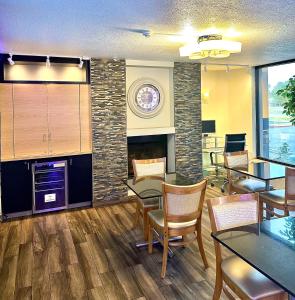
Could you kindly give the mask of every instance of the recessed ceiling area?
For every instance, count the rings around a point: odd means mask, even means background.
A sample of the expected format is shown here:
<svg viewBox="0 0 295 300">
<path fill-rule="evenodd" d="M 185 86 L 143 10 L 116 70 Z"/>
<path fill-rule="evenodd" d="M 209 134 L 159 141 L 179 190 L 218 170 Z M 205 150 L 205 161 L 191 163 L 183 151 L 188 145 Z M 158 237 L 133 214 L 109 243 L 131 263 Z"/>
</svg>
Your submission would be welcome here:
<svg viewBox="0 0 295 300">
<path fill-rule="evenodd" d="M 180 33 L 189 26 L 199 35 L 212 27 L 222 33 L 233 31 L 239 33 L 231 39 L 242 43 L 242 52 L 232 55 L 225 59 L 216 59 L 208 58 L 196 61 L 204 63 L 211 62 L 253 65 L 258 65 L 295 58 L 295 9 L 294 0 L 279 1 L 275 0 L 254 1 L 224 0 L 215 1 L 203 0 L 181 0 L 169 1 L 151 0 L 147 1 L 129 0 L 90 0 L 86 1 L 70 0 L 56 1 L 16 0 L 4 1 L 0 0 L 0 52 L 6 52 L 42 55 L 71 56 L 85 56 L 90 57 L 142 59 L 178 61 L 190 60 L 179 56 L 179 49 L 184 43 L 167 35 L 152 35 L 146 38 L 135 30 L 140 29 L 146 29 L 152 32 L 165 33 Z"/>
</svg>

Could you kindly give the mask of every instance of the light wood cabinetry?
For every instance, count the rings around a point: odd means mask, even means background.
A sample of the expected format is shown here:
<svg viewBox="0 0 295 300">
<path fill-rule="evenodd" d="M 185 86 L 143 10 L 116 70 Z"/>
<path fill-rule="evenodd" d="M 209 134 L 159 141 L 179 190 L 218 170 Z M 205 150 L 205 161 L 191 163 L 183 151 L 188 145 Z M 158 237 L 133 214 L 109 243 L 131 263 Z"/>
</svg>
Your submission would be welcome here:
<svg viewBox="0 0 295 300">
<path fill-rule="evenodd" d="M 47 117 L 47 92 L 46 85 L 38 84 L 14 84 L 13 87 L 14 122 L 14 141 L 15 157 L 19 158 L 26 157 L 30 157 L 46 155 L 48 154 L 48 143 L 47 138 L 48 134 Z"/>
<path fill-rule="evenodd" d="M 81 152 L 91 152 L 92 146 L 92 137 L 91 118 L 91 107 L 89 99 L 90 99 L 90 89 L 89 85 L 80 85 L 80 115 L 81 137 Z"/>
<path fill-rule="evenodd" d="M 1 160 L 8 160 L 52 156 L 85 153 L 91 153 L 91 128 L 90 107 L 89 86 L 76 84 L 0 84 L 1 138 Z"/>
<path fill-rule="evenodd" d="M 13 106 L 12 97 L 13 93 L 11 84 L 0 84 L 0 112 L 1 124 L 0 122 L 1 130 L 1 159 L 10 159 L 14 157 L 13 140 Z"/>
<path fill-rule="evenodd" d="M 80 133 L 79 98 L 79 85 L 51 84 L 48 87 L 48 112 L 49 152 L 50 155 L 76 153 L 80 151 L 80 139 L 81 131 Z"/>
</svg>

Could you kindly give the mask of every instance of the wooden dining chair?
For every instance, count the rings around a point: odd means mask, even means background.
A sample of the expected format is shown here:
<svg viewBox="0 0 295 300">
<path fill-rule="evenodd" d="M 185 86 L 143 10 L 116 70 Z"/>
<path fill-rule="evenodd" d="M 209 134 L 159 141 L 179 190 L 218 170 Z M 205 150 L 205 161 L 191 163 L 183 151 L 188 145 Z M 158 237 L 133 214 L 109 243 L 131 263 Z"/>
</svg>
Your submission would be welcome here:
<svg viewBox="0 0 295 300">
<path fill-rule="evenodd" d="M 152 242 L 154 233 L 163 246 L 163 255 L 161 277 L 164 278 L 166 273 L 168 249 L 169 245 L 174 246 L 184 246 L 193 241 L 197 240 L 200 252 L 205 268 L 207 268 L 208 264 L 203 246 L 201 230 L 201 220 L 207 181 L 203 180 L 202 182 L 188 186 L 178 186 L 165 183 L 162 184 L 163 190 L 163 209 L 149 211 L 148 216 L 149 216 L 148 223 L 149 229 L 148 244 L 149 242 L 148 252 L 152 254 L 153 244 Z M 178 236 L 183 236 L 182 240 L 175 242 L 169 242 L 169 238 Z"/>
<path fill-rule="evenodd" d="M 281 189 L 264 192 L 260 193 L 260 209 L 261 217 L 262 219 L 264 210 L 267 212 L 266 216 L 273 216 L 280 217 L 289 216 L 289 211 L 295 211 L 295 168 L 286 167 L 285 172 L 285 189 Z M 273 209 L 277 209 L 283 211 L 283 215 L 278 213 Z"/>
<path fill-rule="evenodd" d="M 213 300 L 220 299 L 222 289 L 229 299 L 236 299 L 231 293 L 235 293 L 240 299 L 254 300 L 279 300 L 286 299 L 286 293 L 277 285 L 236 255 L 231 256 L 223 259 L 220 244 L 214 239 L 214 243 L 216 258 L 216 279 Z M 231 195 L 212 199 L 208 199 L 207 202 L 212 232 L 216 233 L 223 230 L 256 223 L 259 221 L 259 214 L 258 193 L 247 194 Z"/>
<path fill-rule="evenodd" d="M 164 157 L 162 158 L 149 159 L 139 160 L 133 159 L 132 162 L 134 174 L 134 180 L 137 181 L 143 180 L 145 178 L 157 178 L 159 179 L 164 178 L 166 171 L 166 158 Z M 148 238 L 147 213 L 151 210 L 159 208 L 159 198 L 157 197 L 145 199 L 141 199 L 140 197 L 136 197 L 136 214 L 134 222 L 134 228 L 138 223 L 141 216 L 143 220 L 144 239 L 147 240 Z"/>
<path fill-rule="evenodd" d="M 264 181 L 248 178 L 247 176 L 229 169 L 227 169 L 228 189 L 229 194 L 236 193 L 251 193 L 256 192 L 265 191 L 266 187 L 266 183 Z M 227 152 L 224 153 L 224 161 L 225 167 L 232 168 L 236 168 L 247 171 L 249 162 L 248 157 L 248 150 L 243 150 L 245 151 Z"/>
</svg>

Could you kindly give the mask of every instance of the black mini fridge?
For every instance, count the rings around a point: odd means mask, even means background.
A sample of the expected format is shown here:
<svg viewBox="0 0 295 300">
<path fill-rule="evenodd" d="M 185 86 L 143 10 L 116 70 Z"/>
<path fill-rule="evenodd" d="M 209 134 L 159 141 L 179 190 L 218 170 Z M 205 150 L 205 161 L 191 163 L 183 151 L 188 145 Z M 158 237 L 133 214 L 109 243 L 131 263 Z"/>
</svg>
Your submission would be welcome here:
<svg viewBox="0 0 295 300">
<path fill-rule="evenodd" d="M 33 213 L 39 213 L 59 210 L 64 209 L 68 207 L 68 194 L 67 171 L 67 161 L 54 161 L 52 162 L 48 162 L 36 163 L 32 164 L 33 182 Z"/>
</svg>

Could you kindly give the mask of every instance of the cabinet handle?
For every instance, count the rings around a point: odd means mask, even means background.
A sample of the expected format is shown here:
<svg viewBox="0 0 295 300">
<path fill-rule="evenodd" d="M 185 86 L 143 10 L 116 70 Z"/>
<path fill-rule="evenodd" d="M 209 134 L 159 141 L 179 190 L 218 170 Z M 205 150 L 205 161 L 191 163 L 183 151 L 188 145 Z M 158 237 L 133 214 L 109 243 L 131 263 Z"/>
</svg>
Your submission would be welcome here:
<svg viewBox="0 0 295 300">
<path fill-rule="evenodd" d="M 43 142 L 47 141 L 46 140 L 46 134 L 43 134 Z"/>
<path fill-rule="evenodd" d="M 49 133 L 48 136 L 48 140 L 51 141 L 51 133 Z"/>
</svg>

